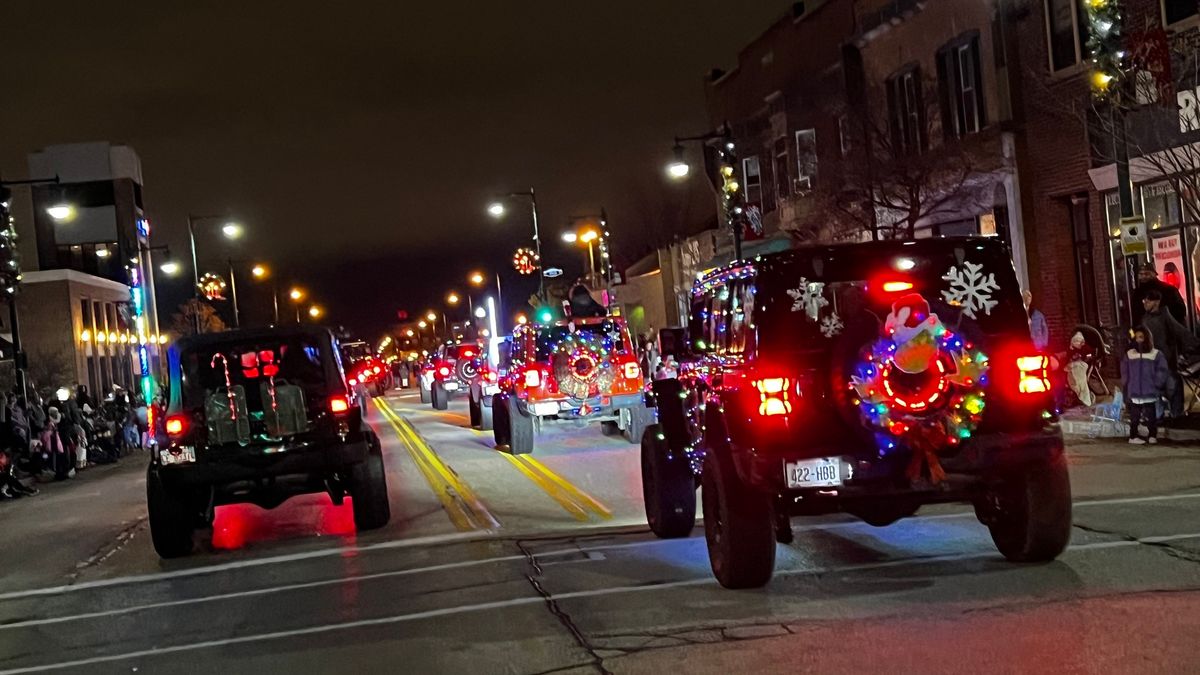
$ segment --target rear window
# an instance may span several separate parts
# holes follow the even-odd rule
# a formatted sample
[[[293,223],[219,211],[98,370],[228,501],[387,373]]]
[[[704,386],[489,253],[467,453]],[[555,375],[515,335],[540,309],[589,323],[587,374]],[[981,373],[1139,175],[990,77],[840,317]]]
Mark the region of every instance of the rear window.
[[[941,241],[908,246],[868,246],[847,248],[800,250],[767,259],[761,264],[754,288],[756,333],[759,347],[771,352],[829,348],[836,339],[864,324],[881,325],[894,306],[914,303],[937,315],[948,324],[979,335],[1028,335],[1027,317],[1011,260],[1006,249],[997,242],[970,241],[957,244]]]
[[[323,400],[329,394],[322,359],[322,344],[315,338],[300,335],[280,338],[218,343],[188,350],[180,355],[182,373],[181,392],[183,406],[190,409],[202,408],[209,397],[240,385],[245,392],[247,407],[251,412],[264,410],[264,398],[268,407],[272,389],[292,385],[300,387],[308,405]]]
[[[580,324],[575,326],[575,333],[583,335],[597,337],[605,341],[615,353],[624,354],[628,352],[629,348],[626,335],[620,323],[610,320],[606,320],[601,322],[592,324]],[[536,341],[536,352],[538,361],[544,361],[549,359],[552,352],[561,341],[572,333],[570,326],[549,326],[538,330]]]

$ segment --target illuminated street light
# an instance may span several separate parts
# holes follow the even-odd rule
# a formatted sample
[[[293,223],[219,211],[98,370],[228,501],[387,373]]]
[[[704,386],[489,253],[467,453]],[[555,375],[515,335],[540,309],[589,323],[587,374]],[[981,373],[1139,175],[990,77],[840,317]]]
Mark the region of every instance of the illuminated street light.
[[[481,306],[474,310],[474,316],[477,318],[482,319],[487,316],[487,312],[485,308]]]
[[[406,337],[410,338],[414,337],[414,331],[411,329],[407,329],[405,332]],[[424,327],[424,321],[419,324],[422,327]]]
[[[562,240],[567,243],[575,243],[579,240],[579,236],[574,232],[567,232],[562,235]]]
[[[500,218],[504,216],[506,209],[503,203],[499,202],[495,202],[488,206],[488,213],[495,218]]]
[[[171,260],[163,262],[160,266],[160,270],[167,275],[176,275],[180,269],[179,263]]]
[[[236,223],[231,222],[225,224],[222,228],[222,232],[224,236],[230,239],[237,239],[243,234],[243,230],[242,226]]]
[[[289,297],[294,301],[298,302],[304,297],[304,293],[301,289],[297,288],[292,288],[289,293]]]
[[[446,297],[447,303],[451,305],[457,305],[460,301],[460,296],[455,292],[450,292]]]
[[[480,272],[473,272],[469,277],[469,282],[473,285],[477,286],[481,286],[485,281],[484,275]]]
[[[426,319],[431,323],[435,321],[436,321],[437,316],[436,315],[433,311],[429,311],[426,316]]]
[[[588,229],[578,236],[578,240],[584,243],[590,243],[594,241],[599,237],[599,233],[594,229]]]
[[[417,325],[421,329],[425,329],[428,325],[428,323],[424,320],[420,320]]]
[[[260,264],[255,264],[251,270],[252,276],[258,279],[263,279],[268,275],[269,271],[264,265]]]
[[[322,315],[322,310],[318,306],[314,305],[309,308],[308,313],[313,319],[317,318]]]
[[[673,147],[674,159],[668,166],[666,171],[671,178],[678,180],[686,178],[690,173],[690,165],[686,162],[684,147],[678,143]]]
[[[62,222],[71,219],[75,214],[75,208],[69,204],[63,203],[59,203],[49,206],[46,210],[47,214],[56,221]]]

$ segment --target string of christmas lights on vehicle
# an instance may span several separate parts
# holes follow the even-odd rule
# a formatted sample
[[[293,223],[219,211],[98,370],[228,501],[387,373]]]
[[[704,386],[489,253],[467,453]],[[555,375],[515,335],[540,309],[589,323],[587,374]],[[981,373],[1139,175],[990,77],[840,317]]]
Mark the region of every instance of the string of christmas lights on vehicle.
[[[606,390],[614,383],[616,374],[612,362],[614,344],[611,336],[577,332],[568,334],[553,344],[551,351],[554,375],[560,391],[578,399],[588,398],[594,392]]]

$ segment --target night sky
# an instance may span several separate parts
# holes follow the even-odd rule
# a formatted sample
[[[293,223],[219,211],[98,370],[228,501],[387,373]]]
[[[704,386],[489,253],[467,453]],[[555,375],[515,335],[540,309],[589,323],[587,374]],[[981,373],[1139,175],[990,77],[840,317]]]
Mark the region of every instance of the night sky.
[[[148,215],[156,227],[155,243],[168,243],[177,257],[186,257],[185,214],[230,212],[247,227],[247,236],[232,253],[215,237],[201,237],[201,270],[213,269],[226,256],[264,260],[310,289],[332,318],[373,339],[402,307],[415,311],[439,305],[441,296],[473,269],[500,270],[511,280],[510,253],[528,242],[530,223],[516,207],[504,222],[492,221],[484,210],[493,193],[535,186],[539,193],[546,264],[579,271],[583,254],[558,242],[570,216],[608,209],[618,258],[629,261],[661,235],[662,221],[695,224],[713,216],[711,197],[699,179],[684,187],[667,185],[662,172],[675,135],[706,130],[702,78],[711,67],[732,67],[738,51],[792,5],[781,0],[657,0],[457,2],[163,2],[159,0],[5,0],[0,15],[4,69],[0,99],[0,168],[5,178],[25,178],[27,153],[54,143],[101,140],[133,146],[142,159]],[[160,280],[160,296],[179,298],[189,293],[185,282]],[[242,291],[252,315],[266,305],[262,288]]]

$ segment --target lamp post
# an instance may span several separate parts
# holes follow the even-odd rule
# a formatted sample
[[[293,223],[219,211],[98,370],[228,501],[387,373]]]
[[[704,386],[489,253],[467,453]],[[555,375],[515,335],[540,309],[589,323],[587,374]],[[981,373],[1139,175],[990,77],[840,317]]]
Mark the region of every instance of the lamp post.
[[[667,173],[673,180],[682,180],[690,175],[690,166],[686,159],[683,143],[698,143],[706,145],[719,140],[718,154],[722,184],[719,190],[713,187],[721,198],[727,223],[732,232],[734,260],[742,259],[742,241],[744,214],[744,196],[736,177],[737,156],[730,126],[726,123],[718,130],[700,135],[675,138],[674,159],[667,167]]]
[[[531,209],[533,232],[533,240],[535,244],[535,249],[540,265],[542,265],[542,257],[540,237],[538,225],[538,210],[535,190],[531,186],[528,191],[520,192],[511,192],[506,195],[507,198],[528,198]],[[487,210],[494,218],[500,218],[504,216],[506,210],[503,202],[498,200],[492,203]],[[538,295],[540,300],[544,302],[546,297],[545,291],[544,275],[539,268],[538,273],[539,286]]]
[[[198,260],[195,231],[196,223],[207,221],[225,220],[226,216],[220,215],[195,215],[188,213],[187,222],[193,273],[193,297],[197,304],[196,311],[194,311],[194,320],[195,330],[198,335],[202,331],[198,309],[200,298]],[[222,232],[228,239],[236,239],[241,235],[242,229],[240,225],[228,220],[222,227]],[[235,324],[237,319],[235,309]]]
[[[289,297],[295,306],[296,323],[299,324],[301,320],[300,315],[300,309],[299,302],[306,296],[302,289],[295,287],[289,290]]]

